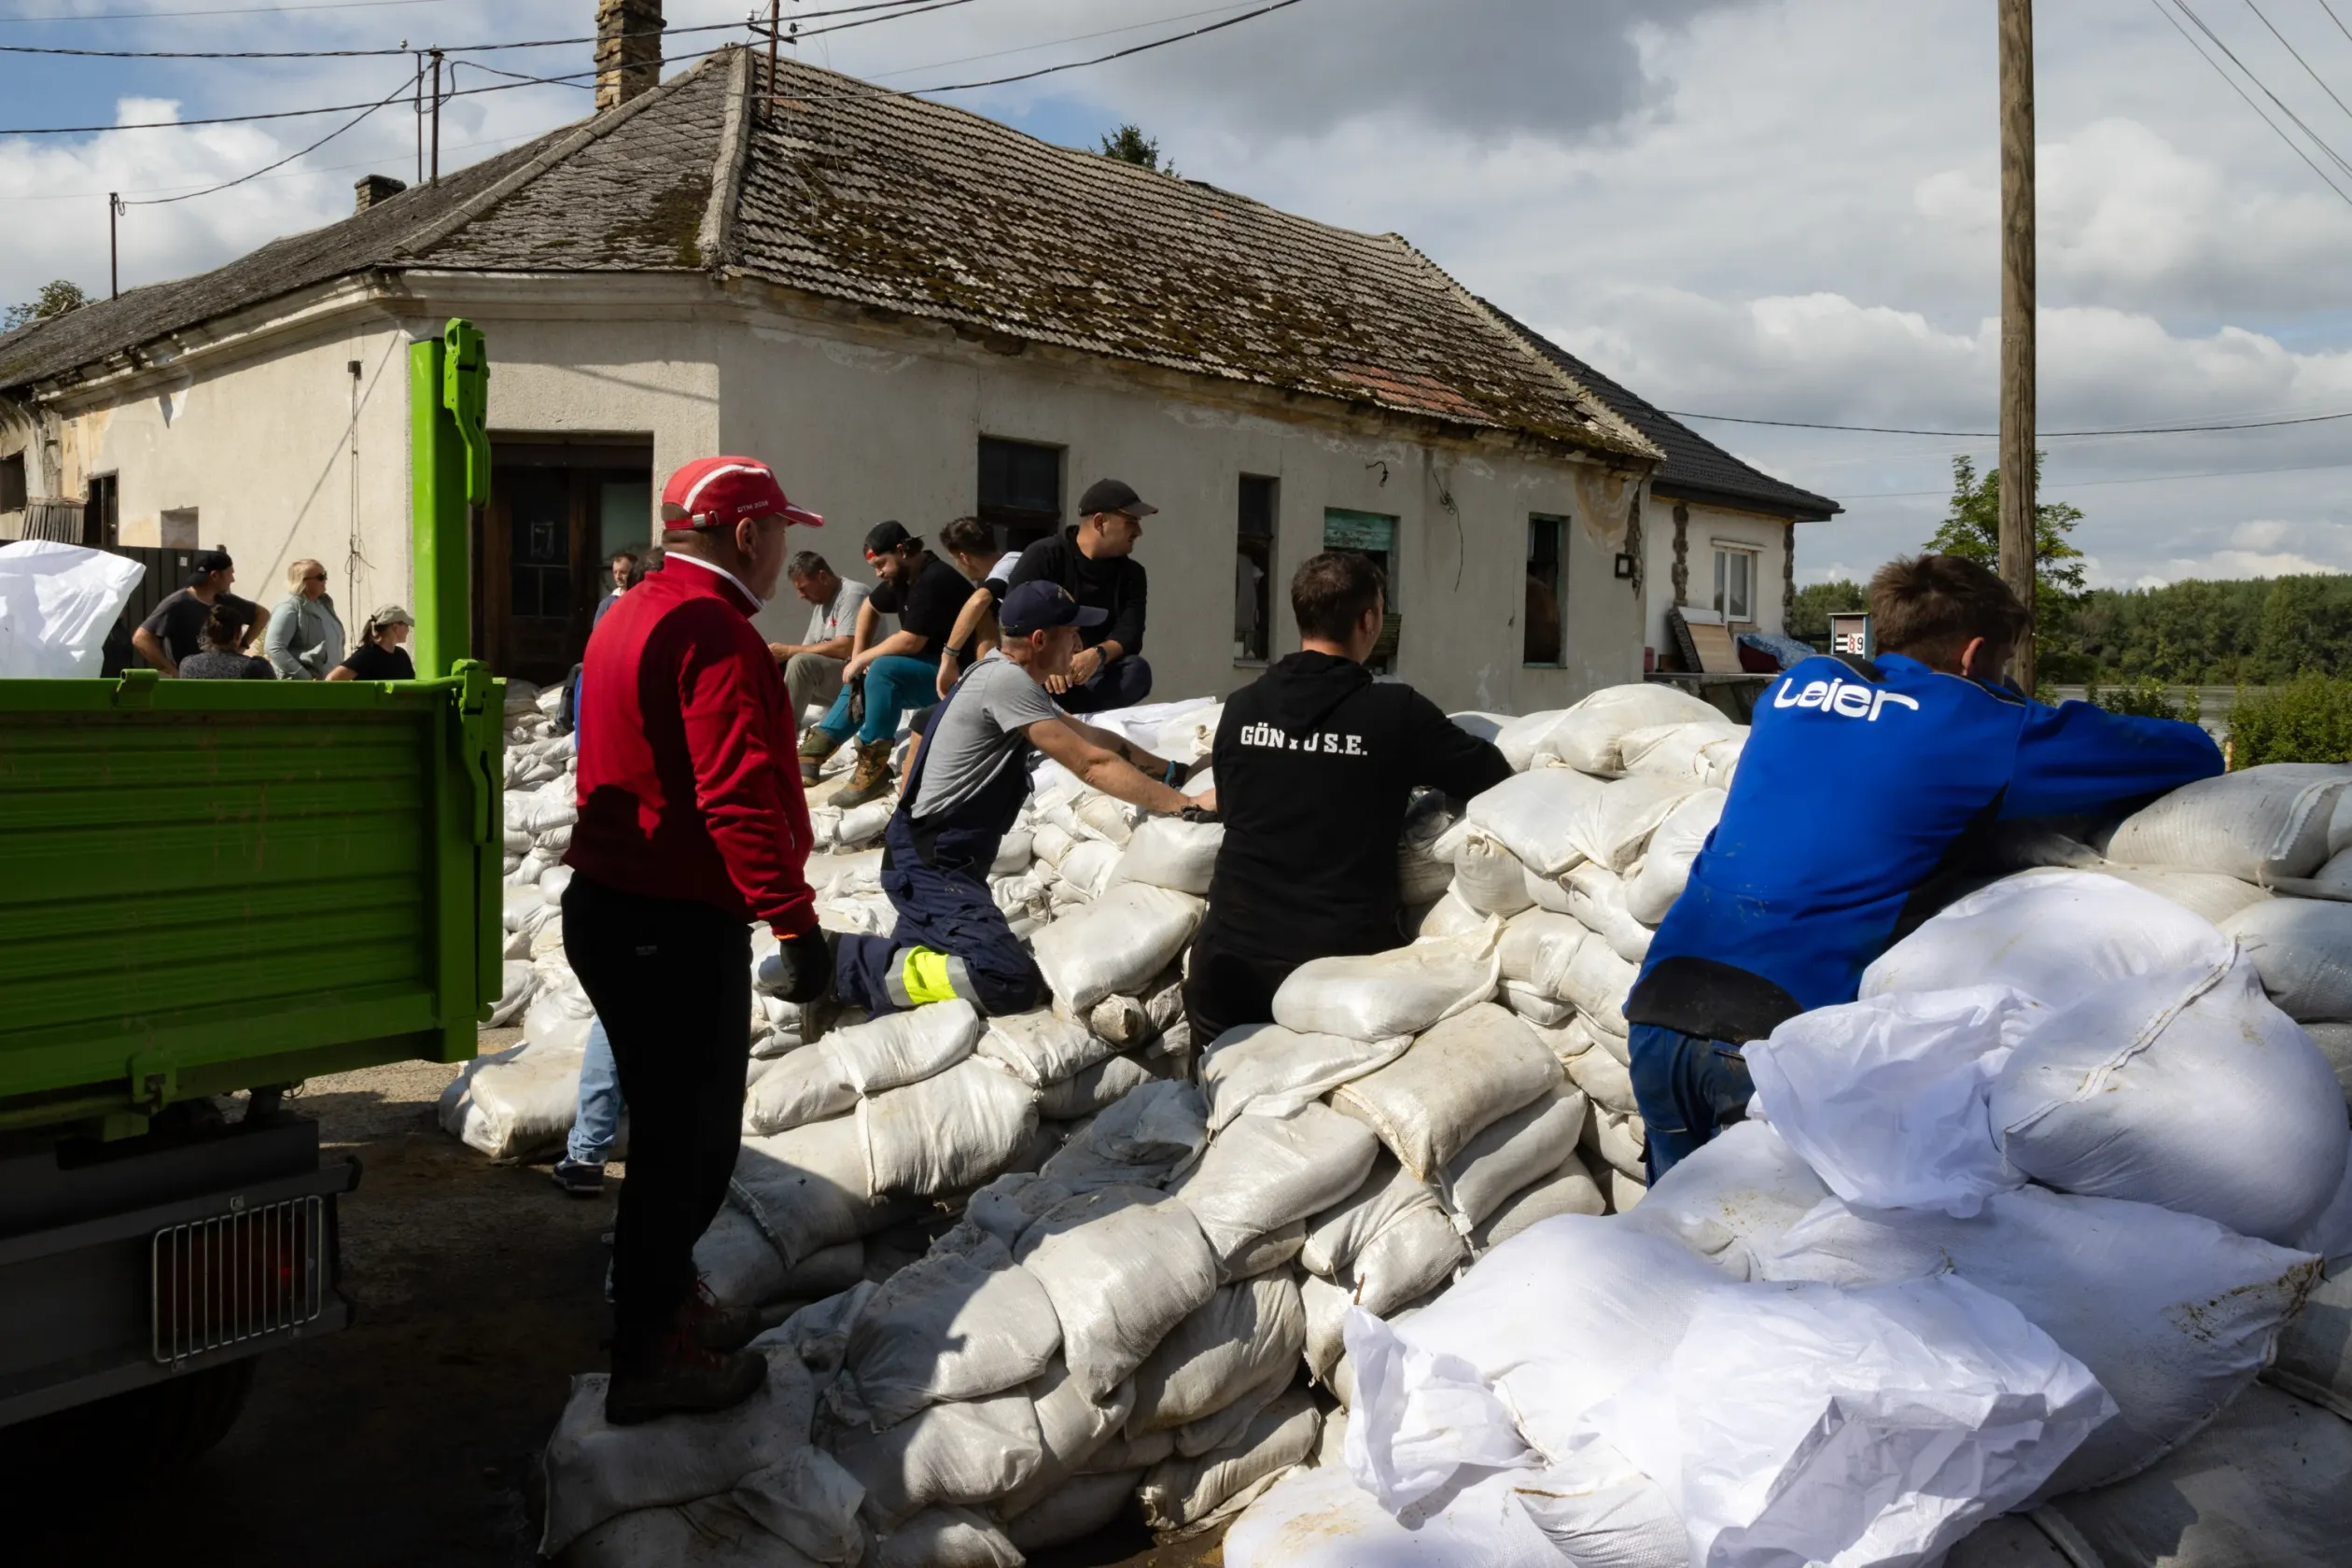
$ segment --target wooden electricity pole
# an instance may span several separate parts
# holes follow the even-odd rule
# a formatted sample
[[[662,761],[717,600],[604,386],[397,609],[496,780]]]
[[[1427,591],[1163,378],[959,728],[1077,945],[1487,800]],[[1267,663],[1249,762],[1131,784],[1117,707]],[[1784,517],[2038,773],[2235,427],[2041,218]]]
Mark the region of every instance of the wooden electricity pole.
[[[2037,603],[2036,471],[2037,377],[2035,126],[2032,0],[1998,0],[2002,224],[2002,322],[1999,439],[1999,570],[2031,614]],[[2028,631],[2018,651],[2012,675],[2029,694],[2035,684],[2034,639],[2030,618]]]

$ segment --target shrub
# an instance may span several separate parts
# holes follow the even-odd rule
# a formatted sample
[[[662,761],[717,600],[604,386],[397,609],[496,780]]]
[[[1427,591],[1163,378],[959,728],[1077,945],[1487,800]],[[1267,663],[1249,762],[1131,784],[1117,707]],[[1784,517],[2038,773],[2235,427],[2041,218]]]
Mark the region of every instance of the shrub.
[[[2231,765],[2240,768],[2264,763],[2289,762],[2338,763],[2352,760],[2352,679],[2308,674],[2257,694],[2241,694],[2231,717]]]
[[[2176,700],[2165,686],[2151,677],[2142,676],[2125,684],[2102,691],[2094,682],[2086,688],[2086,701],[2108,712],[2116,714],[2193,721],[2197,716],[2194,697]]]

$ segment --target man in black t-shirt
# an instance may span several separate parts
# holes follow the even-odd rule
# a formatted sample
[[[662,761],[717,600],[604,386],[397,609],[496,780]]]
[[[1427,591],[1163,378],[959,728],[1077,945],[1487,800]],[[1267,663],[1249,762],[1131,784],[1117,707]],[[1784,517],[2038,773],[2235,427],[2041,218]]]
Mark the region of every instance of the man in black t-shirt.
[[[879,524],[867,536],[864,554],[880,581],[860,611],[850,657],[843,670],[844,691],[820,723],[810,730],[800,749],[804,782],[815,783],[819,766],[851,733],[853,703],[863,701],[863,719],[856,724],[857,764],[849,782],[833,797],[833,803],[847,807],[886,793],[892,779],[889,759],[901,716],[933,705],[939,659],[971,589],[961,573],[933,554],[897,521]],[[887,637],[878,636],[881,615],[896,615],[900,628]]]
[[[1497,748],[1457,728],[1430,700],[1402,683],[1376,682],[1363,665],[1385,626],[1385,583],[1379,567],[1360,553],[1330,552],[1309,559],[1294,578],[1290,595],[1303,646],[1226,701],[1212,747],[1212,767],[1225,833],[1215,865],[1206,917],[1191,956],[1184,998],[1197,1049],[1207,1049],[1220,1033],[1239,1025],[1271,1020],[1273,994],[1293,970],[1315,958],[1369,953],[1403,945],[1396,850],[1413,789],[1427,785],[1463,800],[1511,777],[1511,767]]]
[[[1104,611],[1106,621],[1083,632],[1081,651],[1071,660],[1070,673],[1047,683],[1060,707],[1069,713],[1097,713],[1143,703],[1152,690],[1152,669],[1141,658],[1146,602],[1146,573],[1131,554],[1142,533],[1141,519],[1158,511],[1123,481],[1105,479],[1092,483],[1079,499],[1080,525],[1028,546],[1010,574],[1009,587],[1041,580],[1061,585],[1083,607]]]
[[[224,600],[234,609],[242,627],[237,651],[244,651],[266,625],[266,614],[257,604],[228,592],[235,578],[232,561],[225,551],[215,549],[196,552],[186,584],[161,601],[133,634],[133,645],[150,666],[174,679],[179,675],[179,664],[203,651],[203,636],[216,602]]]

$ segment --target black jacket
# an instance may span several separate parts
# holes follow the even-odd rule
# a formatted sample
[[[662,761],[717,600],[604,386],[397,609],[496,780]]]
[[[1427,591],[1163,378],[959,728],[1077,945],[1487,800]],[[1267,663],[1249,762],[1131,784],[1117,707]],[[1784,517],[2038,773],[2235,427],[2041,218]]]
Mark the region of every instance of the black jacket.
[[[1146,569],[1129,555],[1090,561],[1078,547],[1074,526],[1028,546],[1010,574],[1010,587],[1040,580],[1060,584],[1081,606],[1106,609],[1110,618],[1104,624],[1081,631],[1081,645],[1091,648],[1108,639],[1119,642],[1123,656],[1140,655],[1143,645],[1146,598]]]
[[[1431,701],[1402,683],[1376,683],[1363,665],[1327,654],[1302,651],[1283,658],[1225,705],[1212,753],[1215,787],[1225,833],[1215,869],[1203,939],[1283,961],[1383,950],[1399,945],[1398,843],[1412,789],[1426,784],[1460,799],[1477,794],[1510,777],[1512,770],[1497,748],[1455,727]]]

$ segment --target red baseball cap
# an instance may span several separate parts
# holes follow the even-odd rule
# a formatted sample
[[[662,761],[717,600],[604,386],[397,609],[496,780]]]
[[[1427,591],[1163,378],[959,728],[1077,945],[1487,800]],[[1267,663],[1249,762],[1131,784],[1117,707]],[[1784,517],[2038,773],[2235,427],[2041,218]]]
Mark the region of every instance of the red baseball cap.
[[[723,455],[698,459],[683,466],[671,476],[663,491],[661,515],[665,526],[701,529],[731,526],[742,520],[776,515],[784,517],[789,524],[822,526],[821,515],[790,503],[770,466],[755,458]]]

